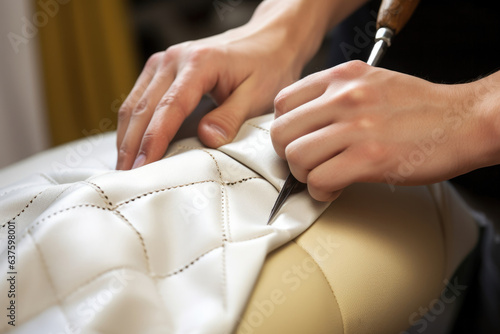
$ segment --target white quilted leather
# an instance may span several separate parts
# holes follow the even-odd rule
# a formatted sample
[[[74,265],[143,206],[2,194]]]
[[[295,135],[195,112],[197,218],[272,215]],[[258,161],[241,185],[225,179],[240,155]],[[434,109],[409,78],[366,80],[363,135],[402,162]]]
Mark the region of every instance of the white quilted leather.
[[[15,223],[17,252],[16,327],[9,326],[2,311],[1,333],[228,333],[233,330],[244,307],[267,253],[301,233],[320,215],[327,205],[313,200],[304,192],[293,196],[271,227],[265,224],[279,189],[288,171],[285,164],[273,152],[268,130],[272,116],[268,115],[246,122],[235,141],[217,150],[206,149],[195,139],[186,139],[170,146],[167,157],[162,160],[132,171],[113,171],[115,156],[114,134],[94,138],[98,146],[86,139],[34,158],[30,163],[39,166],[38,173],[0,191],[0,237],[1,243],[0,266],[3,273],[7,272],[6,234],[8,221]],[[4,278],[0,283],[1,309],[6,310],[8,283]],[[3,182],[17,171],[11,168],[0,175]],[[17,173],[26,171],[25,165],[19,165]],[[71,162],[79,163],[77,167],[65,168]]]

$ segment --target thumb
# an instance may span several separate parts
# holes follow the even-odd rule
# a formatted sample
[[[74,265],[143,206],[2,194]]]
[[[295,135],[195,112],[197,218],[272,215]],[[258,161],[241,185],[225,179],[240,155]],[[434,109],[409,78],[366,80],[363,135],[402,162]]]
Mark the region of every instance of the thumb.
[[[198,128],[198,135],[202,143],[207,146],[213,148],[219,147],[232,141],[238,132],[242,124],[248,119],[262,113],[266,109],[260,105],[264,103],[257,103],[252,97],[252,93],[255,94],[255,90],[245,89],[249,82],[247,81],[236,89],[221,105],[203,117],[200,122]]]

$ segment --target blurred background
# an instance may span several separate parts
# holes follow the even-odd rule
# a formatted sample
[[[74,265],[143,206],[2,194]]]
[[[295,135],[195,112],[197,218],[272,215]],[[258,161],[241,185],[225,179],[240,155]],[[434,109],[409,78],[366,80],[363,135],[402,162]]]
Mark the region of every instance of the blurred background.
[[[116,128],[117,111],[132,87],[145,62],[152,53],[164,50],[169,46],[180,42],[207,37],[246,23],[260,1],[252,0],[81,0],[1,0],[0,5],[0,112],[0,168],[47,148],[90,135],[106,132]],[[306,73],[323,68],[326,63],[328,48],[326,42],[317,57],[313,59],[306,69]]]

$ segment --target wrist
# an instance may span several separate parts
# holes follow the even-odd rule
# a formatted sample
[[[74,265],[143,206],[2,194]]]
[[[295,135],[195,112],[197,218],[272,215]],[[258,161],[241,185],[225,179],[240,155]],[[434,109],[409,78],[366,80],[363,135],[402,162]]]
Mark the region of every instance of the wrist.
[[[474,82],[470,84],[472,87],[473,103],[469,103],[473,115],[477,116],[477,131],[480,141],[478,145],[481,157],[477,157],[481,164],[479,167],[483,167],[500,164],[500,71],[487,77]]]
[[[367,0],[336,1],[334,0],[266,0],[261,3],[250,20],[247,25],[259,29],[266,29],[270,28],[282,36],[278,39],[282,42],[280,47],[283,52],[287,52],[294,57],[294,65],[302,69],[318,50],[326,33],[334,26],[335,26]]]

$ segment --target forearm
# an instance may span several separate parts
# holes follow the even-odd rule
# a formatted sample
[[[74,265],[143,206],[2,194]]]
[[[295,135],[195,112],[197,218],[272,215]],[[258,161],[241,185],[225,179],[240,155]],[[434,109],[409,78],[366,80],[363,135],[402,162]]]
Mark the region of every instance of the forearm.
[[[297,65],[302,67],[312,58],[319,48],[324,37],[328,30],[335,26],[348,16],[364,3],[368,0],[266,0],[259,5],[248,25],[265,29],[272,27],[278,34],[283,34],[279,39],[287,43],[287,47],[284,51],[292,53],[296,57]]]

